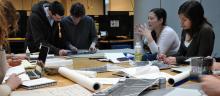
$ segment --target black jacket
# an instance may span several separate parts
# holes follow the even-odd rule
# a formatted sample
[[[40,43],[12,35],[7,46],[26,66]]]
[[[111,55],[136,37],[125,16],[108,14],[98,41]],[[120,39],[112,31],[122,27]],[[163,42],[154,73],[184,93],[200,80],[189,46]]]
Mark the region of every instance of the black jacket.
[[[61,22],[62,33],[63,33],[64,38],[66,47],[67,47],[68,49],[70,44],[74,46],[79,49],[89,49],[90,46],[92,42],[96,42],[97,40],[97,36],[96,32],[95,23],[93,19],[91,17],[87,16],[83,16],[80,21],[77,25],[74,24],[70,16],[66,16],[68,17],[63,18]]]
[[[58,23],[56,22],[53,23],[53,26],[51,26],[49,22],[47,16],[46,18],[46,14],[44,10],[44,6],[45,2],[44,3],[40,2],[41,3],[35,4],[32,8],[32,12],[29,18],[28,23],[28,31],[26,35],[27,40],[26,40],[28,47],[31,52],[35,52],[39,51],[39,47],[41,42],[42,44],[50,47],[50,53],[53,53],[58,54],[59,52],[59,47],[60,47],[59,43],[61,42],[59,38],[59,36]]]
[[[214,46],[215,35],[211,26],[206,23],[204,23],[200,28],[200,29],[197,33],[196,31],[194,36],[193,34],[193,38],[189,46],[187,48],[184,43],[186,35],[186,31],[183,31],[181,37],[181,43],[178,53],[176,54],[176,58],[177,64],[183,64],[187,62],[183,62],[190,57],[194,57],[203,56],[201,57],[211,56]]]

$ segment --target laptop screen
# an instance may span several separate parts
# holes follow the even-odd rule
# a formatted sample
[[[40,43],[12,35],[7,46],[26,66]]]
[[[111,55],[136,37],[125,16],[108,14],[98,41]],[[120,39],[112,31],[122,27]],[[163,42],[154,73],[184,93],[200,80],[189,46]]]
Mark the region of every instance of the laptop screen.
[[[42,45],[40,49],[40,51],[39,55],[38,60],[43,62],[44,64],[46,61],[47,55],[49,51],[49,47],[45,46]]]

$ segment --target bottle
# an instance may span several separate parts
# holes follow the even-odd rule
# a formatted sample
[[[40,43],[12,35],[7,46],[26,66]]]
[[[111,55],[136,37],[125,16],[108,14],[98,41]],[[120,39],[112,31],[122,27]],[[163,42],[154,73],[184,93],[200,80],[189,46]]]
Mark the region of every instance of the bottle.
[[[29,62],[30,59],[30,52],[28,46],[26,50],[26,55],[28,59]]]
[[[136,62],[140,62],[142,58],[142,47],[140,43],[141,42],[136,42],[135,47],[135,60]]]

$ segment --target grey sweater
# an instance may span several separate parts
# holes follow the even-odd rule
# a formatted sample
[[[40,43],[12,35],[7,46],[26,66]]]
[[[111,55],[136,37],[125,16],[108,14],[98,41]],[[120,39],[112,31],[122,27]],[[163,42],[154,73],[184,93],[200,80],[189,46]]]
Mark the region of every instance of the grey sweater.
[[[80,21],[77,25],[74,24],[70,16],[66,17],[64,17],[61,22],[61,28],[65,43],[65,44],[68,49],[70,44],[74,46],[79,49],[88,49],[90,46],[92,42],[96,42],[97,40],[97,35],[94,21],[93,20],[91,17],[87,16],[82,17]]]

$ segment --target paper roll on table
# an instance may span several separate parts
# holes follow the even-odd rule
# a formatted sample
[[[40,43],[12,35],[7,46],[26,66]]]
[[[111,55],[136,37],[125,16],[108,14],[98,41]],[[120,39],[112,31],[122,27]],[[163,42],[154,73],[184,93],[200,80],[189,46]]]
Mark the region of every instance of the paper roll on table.
[[[101,88],[101,84],[97,82],[96,82],[89,78],[83,75],[82,75],[79,73],[73,70],[67,69],[69,68],[62,67],[61,66],[58,70],[59,73],[63,76],[79,84],[92,91],[95,91],[100,89]]]
[[[97,72],[93,71],[87,71],[75,70],[77,72],[81,74],[89,77],[94,78],[97,76]]]
[[[187,82],[187,78],[188,79],[190,75],[190,71],[186,71],[184,72],[183,72],[174,76],[173,77],[168,79],[168,83],[172,85],[177,86],[185,82],[186,80]]]

